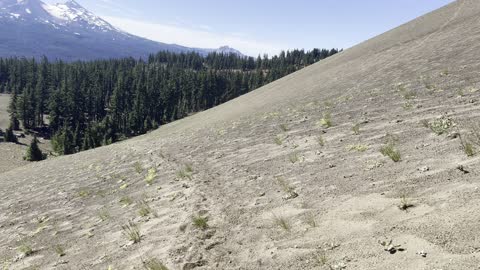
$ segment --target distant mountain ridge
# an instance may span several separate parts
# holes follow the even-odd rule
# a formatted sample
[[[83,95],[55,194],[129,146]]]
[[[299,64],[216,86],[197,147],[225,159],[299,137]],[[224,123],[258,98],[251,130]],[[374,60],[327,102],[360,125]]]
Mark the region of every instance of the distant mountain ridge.
[[[56,4],[47,4],[39,0],[0,0],[0,57],[16,56],[21,57],[39,57],[46,56],[50,59],[60,59],[68,61],[127,57],[146,58],[149,54],[161,51],[167,51],[179,53],[184,52],[197,52],[203,55],[213,52],[242,54],[238,51],[227,46],[216,49],[205,49],[191,48],[179,45],[156,42],[127,33],[115,27],[106,21],[92,13],[73,0]]]

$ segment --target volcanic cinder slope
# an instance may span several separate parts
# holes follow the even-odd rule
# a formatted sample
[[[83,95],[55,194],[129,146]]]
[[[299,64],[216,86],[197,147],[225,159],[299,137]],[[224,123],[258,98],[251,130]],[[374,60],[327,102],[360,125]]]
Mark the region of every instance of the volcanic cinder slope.
[[[14,269],[143,269],[142,261],[155,258],[171,269],[343,269],[476,269],[480,264],[480,209],[479,156],[466,157],[456,131],[465,139],[480,115],[480,1],[464,0],[452,4],[228,103],[162,127],[155,132],[114,145],[26,166],[0,174],[0,256]],[[121,228],[130,221],[137,225],[142,237],[140,243],[132,244]],[[394,162],[379,152],[388,139],[401,154],[400,162]],[[454,122],[445,134],[437,135],[424,126],[442,116],[445,127]],[[379,242],[391,240],[398,251],[392,255]],[[329,113],[333,126],[325,128],[320,120]],[[27,247],[34,251],[28,257],[20,254]],[[398,208],[402,204],[412,205],[405,212]],[[359,128],[358,136],[351,131],[357,123]],[[201,229],[203,220],[197,217],[205,217],[207,226]]]

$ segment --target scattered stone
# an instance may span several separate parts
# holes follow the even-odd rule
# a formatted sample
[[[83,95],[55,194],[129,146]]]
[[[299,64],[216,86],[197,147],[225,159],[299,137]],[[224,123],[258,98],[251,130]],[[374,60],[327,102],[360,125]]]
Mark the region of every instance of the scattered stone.
[[[369,119],[365,119],[360,122],[361,124],[365,124],[369,123]]]
[[[463,165],[459,165],[455,168],[458,168],[456,169],[464,173],[465,174],[467,174],[471,172],[466,169],[465,168]]]
[[[68,264],[69,262],[70,261],[61,260],[59,261],[54,264],[53,263],[53,267],[56,267],[60,265]]]
[[[448,134],[447,137],[447,138],[451,139],[455,139],[460,137],[460,133],[458,132],[452,132]]]
[[[262,197],[266,196],[266,192],[263,192],[259,194],[259,197]]]
[[[335,270],[337,270],[346,269],[347,267],[346,263],[342,262],[337,262],[339,263],[336,263],[330,266],[330,269]]]
[[[291,192],[287,192],[289,193],[282,198],[285,200],[289,200],[297,198],[299,196],[298,193],[297,193],[294,191],[289,191]]]
[[[189,270],[194,269],[198,267],[201,267],[207,264],[208,263],[204,260],[199,260],[201,261],[185,263],[182,268],[184,270]]]
[[[427,253],[426,252],[422,250],[423,251],[419,251],[418,250],[417,255],[419,255],[425,258],[426,256],[427,258]]]
[[[419,168],[418,171],[423,172],[431,171],[429,170],[431,169],[427,166],[426,166]]]
[[[380,244],[385,248],[383,249],[391,254],[394,254],[398,252],[396,251],[403,251],[406,249],[401,248],[401,245],[395,245],[393,244],[393,240],[389,240],[388,242],[386,241],[379,241],[379,245]]]

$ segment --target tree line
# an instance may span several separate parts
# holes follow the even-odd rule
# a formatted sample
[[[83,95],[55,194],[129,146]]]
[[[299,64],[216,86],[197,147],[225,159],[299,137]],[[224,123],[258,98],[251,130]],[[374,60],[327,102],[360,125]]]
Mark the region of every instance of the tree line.
[[[36,131],[46,136],[51,136],[54,151],[60,154],[70,154],[108,144],[133,136],[145,133],[159,126],[184,117],[192,113],[208,109],[244,94],[298,70],[337,53],[337,49],[315,49],[311,51],[298,50],[283,52],[273,57],[245,57],[233,54],[212,53],[204,57],[196,53],[186,53],[178,54],[167,52],[160,52],[144,60],[130,58],[67,63],[60,61],[49,62],[46,57],[40,60],[21,58],[8,58],[0,59],[0,93],[12,93],[9,108],[11,124],[10,131],[22,128]]]

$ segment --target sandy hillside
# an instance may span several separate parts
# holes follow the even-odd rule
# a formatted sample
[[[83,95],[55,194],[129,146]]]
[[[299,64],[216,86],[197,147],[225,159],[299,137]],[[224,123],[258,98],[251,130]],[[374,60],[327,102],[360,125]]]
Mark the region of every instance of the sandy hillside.
[[[122,143],[44,162],[32,164],[0,174],[0,260],[5,260],[6,269],[159,269],[160,262],[171,269],[480,269],[480,154],[468,157],[480,149],[479,123],[480,104],[480,1],[459,1],[221,106],[165,126],[154,132]],[[137,244],[129,240],[138,231]]]

